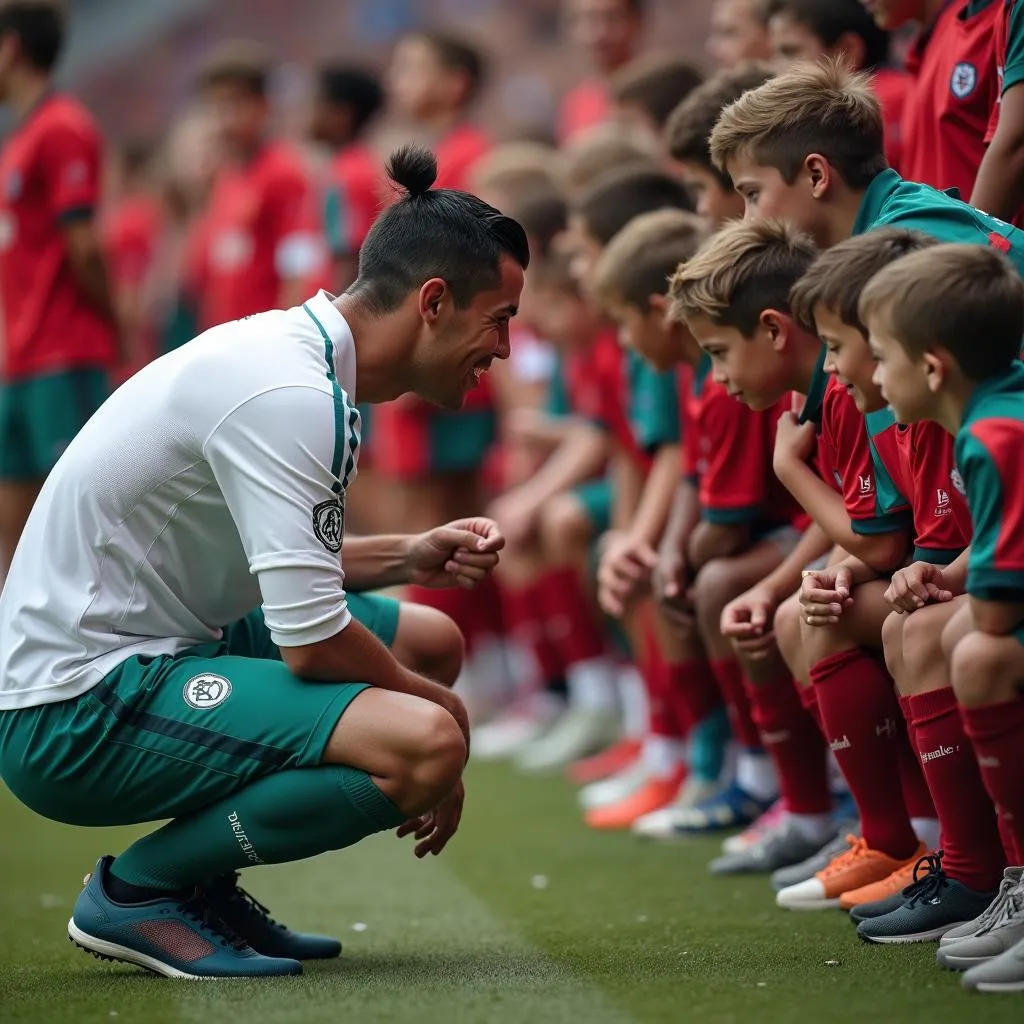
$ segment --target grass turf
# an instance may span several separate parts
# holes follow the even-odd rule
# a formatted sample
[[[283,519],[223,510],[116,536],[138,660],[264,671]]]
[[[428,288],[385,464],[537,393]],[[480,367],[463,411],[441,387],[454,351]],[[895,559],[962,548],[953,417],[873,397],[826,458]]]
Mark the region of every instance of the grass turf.
[[[308,965],[304,977],[270,982],[172,983],[127,966],[99,963],[68,944],[64,930],[81,878],[99,854],[121,850],[134,831],[65,828],[37,818],[0,790],[0,1021],[48,1024],[176,1024],[187,1021],[291,1024],[449,1021],[458,1024],[621,1024],[688,1020],[714,1022],[886,1021],[933,1024],[983,1018],[989,1024],[1022,1020],[1022,997],[974,996],[961,991],[958,977],[934,966],[934,946],[874,947],[861,943],[841,913],[794,914],[776,910],[764,879],[712,880],[704,867],[719,845],[709,840],[676,847],[640,846],[627,835],[589,833],[579,823],[571,790],[557,779],[525,780],[501,766],[473,766],[464,828],[443,857],[420,864],[405,844],[385,835],[343,852],[295,865],[249,871],[245,882],[282,918],[296,926],[339,933],[347,946],[342,961]]]

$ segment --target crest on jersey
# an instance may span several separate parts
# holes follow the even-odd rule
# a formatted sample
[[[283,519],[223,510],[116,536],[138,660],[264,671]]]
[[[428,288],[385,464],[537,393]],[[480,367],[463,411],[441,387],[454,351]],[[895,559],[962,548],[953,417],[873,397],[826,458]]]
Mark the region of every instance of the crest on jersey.
[[[960,62],[954,68],[951,76],[950,87],[952,93],[958,100],[963,100],[972,94],[977,85],[978,75],[975,65],[968,62]]]
[[[344,498],[340,496],[317,504],[313,509],[312,518],[314,533],[327,550],[336,553],[341,550],[344,531]]]
[[[186,703],[191,707],[198,710],[207,710],[219,706],[229,697],[232,690],[232,685],[228,679],[222,676],[211,673],[201,673],[188,680],[183,689],[183,697]]]
[[[955,468],[951,471],[950,478],[953,488],[962,496],[966,496],[966,488],[962,477],[958,469]]]

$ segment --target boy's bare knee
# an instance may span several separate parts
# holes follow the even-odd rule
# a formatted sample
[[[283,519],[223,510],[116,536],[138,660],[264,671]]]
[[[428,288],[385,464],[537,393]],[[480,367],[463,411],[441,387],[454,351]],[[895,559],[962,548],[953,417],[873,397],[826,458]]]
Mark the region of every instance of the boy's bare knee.
[[[999,702],[1012,696],[1011,670],[1007,658],[1009,645],[1018,643],[1013,637],[996,637],[978,632],[972,632],[961,638],[954,648],[951,661],[951,672],[952,684],[959,704],[966,707],[982,706]]]
[[[540,532],[545,551],[550,558],[564,558],[567,553],[574,552],[586,547],[591,538],[593,527],[582,506],[573,494],[567,493],[558,496],[547,503],[541,514],[540,523]]]

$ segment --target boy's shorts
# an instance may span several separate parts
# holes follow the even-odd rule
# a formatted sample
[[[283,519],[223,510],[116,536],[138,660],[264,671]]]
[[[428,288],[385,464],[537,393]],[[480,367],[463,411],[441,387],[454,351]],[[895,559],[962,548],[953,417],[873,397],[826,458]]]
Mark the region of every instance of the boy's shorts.
[[[54,467],[62,454],[87,421],[109,395],[109,375],[105,369],[86,368],[16,379],[0,384],[0,480],[30,482],[44,479]]]
[[[130,658],[77,699],[0,713],[0,775],[15,796],[42,816],[71,824],[101,826],[136,823],[186,815],[223,798],[271,773],[318,765],[338,721],[368,683],[305,682],[295,677],[282,662],[259,609],[226,629],[221,640],[169,656]],[[398,601],[372,595],[353,595],[352,612],[383,640],[393,639],[398,620]]]
[[[593,535],[595,539],[610,529],[612,504],[612,494],[610,482],[606,477],[585,482],[573,488],[572,493],[580,504],[593,528]]]

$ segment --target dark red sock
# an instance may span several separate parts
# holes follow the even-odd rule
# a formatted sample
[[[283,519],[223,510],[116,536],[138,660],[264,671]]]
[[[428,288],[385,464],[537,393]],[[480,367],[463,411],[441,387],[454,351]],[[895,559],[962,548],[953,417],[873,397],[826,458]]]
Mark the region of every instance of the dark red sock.
[[[761,742],[775,764],[782,796],[789,811],[800,814],[828,814],[832,807],[824,739],[815,721],[802,705],[794,680],[787,674],[765,684],[748,686],[753,720],[759,730]]]
[[[507,584],[502,587],[503,614],[508,634],[532,651],[543,683],[548,684],[561,678],[564,672],[557,650],[547,637],[543,622],[538,592],[539,583],[535,581],[527,586],[512,586]]]
[[[743,747],[750,749],[760,749],[761,742],[758,730],[752,719],[750,704],[742,671],[738,661],[732,658],[711,661],[710,666],[718,684],[728,715],[734,738]]]
[[[1001,829],[1016,865],[1020,865],[1024,859],[1024,699],[1019,698],[1008,702],[973,708],[960,708],[966,733],[971,739],[985,787],[996,807],[1001,821]]]
[[[406,588],[405,599],[412,602],[436,609],[446,614],[456,622],[468,640],[474,620],[474,610],[472,604],[472,593],[459,587],[436,589],[411,585]]]
[[[800,701],[805,710],[810,714],[817,726],[820,732],[824,737],[824,729],[816,691],[813,685],[802,687],[798,685],[797,690]]]
[[[829,656],[813,666],[810,675],[816,690],[826,736],[858,808],[863,834],[870,848],[898,859],[910,858],[918,846],[918,840],[911,826],[899,783],[899,759],[897,740],[902,734],[897,725],[901,715],[891,679],[876,660],[865,649],[854,649]]]
[[[722,705],[722,697],[717,682],[706,661],[690,661],[666,665],[668,699],[672,702],[676,720],[687,732],[697,724],[703,721]]]
[[[564,666],[569,666],[604,655],[606,651],[605,635],[579,574],[573,567],[562,567],[545,574],[539,594],[549,639],[558,649]]]
[[[672,690],[671,670],[655,644],[650,644],[642,671],[648,696],[649,712],[649,728],[651,733],[657,736],[675,739],[685,739],[684,722],[680,721],[677,715],[677,705]]]
[[[979,892],[988,892],[998,888],[1006,861],[997,826],[995,808],[984,787],[971,744],[965,733],[953,689],[945,688],[901,699],[901,704],[908,710],[912,737],[939,819],[944,856],[942,866],[950,877]]]
[[[938,817],[932,795],[924,774],[918,752],[921,748],[917,744],[908,697],[899,696],[898,701],[902,716],[898,724],[904,737],[898,744],[900,782],[906,808],[911,819],[934,819]]]

